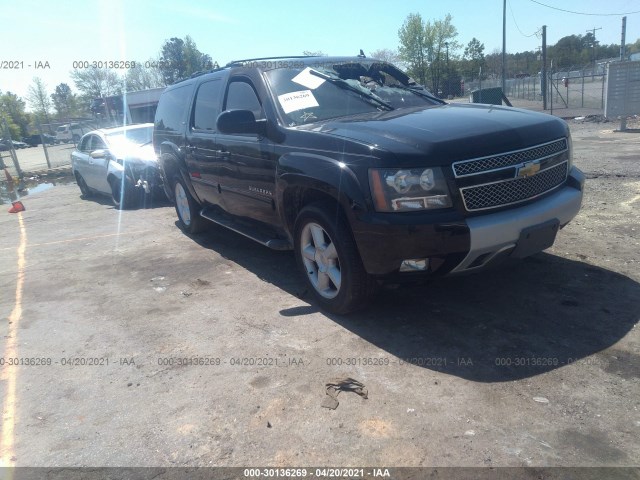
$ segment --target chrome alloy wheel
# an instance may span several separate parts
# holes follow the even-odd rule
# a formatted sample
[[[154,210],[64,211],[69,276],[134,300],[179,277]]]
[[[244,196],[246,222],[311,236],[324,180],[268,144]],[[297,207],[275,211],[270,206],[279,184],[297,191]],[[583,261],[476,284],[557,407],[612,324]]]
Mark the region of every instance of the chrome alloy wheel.
[[[301,256],[311,283],[318,293],[322,296],[328,299],[334,298],[338,295],[341,285],[341,273],[340,262],[334,242],[323,228],[316,223],[310,222],[304,226],[301,233],[300,242]]]
[[[178,213],[181,219],[185,226],[190,226],[191,222],[191,212],[188,198],[186,193],[181,183],[176,181],[175,188],[175,200]]]

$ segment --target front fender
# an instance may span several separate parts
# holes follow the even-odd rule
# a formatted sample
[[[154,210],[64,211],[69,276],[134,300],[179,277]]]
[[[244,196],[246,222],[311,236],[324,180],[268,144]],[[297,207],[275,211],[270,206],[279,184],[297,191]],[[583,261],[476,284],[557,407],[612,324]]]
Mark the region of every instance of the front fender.
[[[367,191],[367,187],[362,185],[352,169],[346,163],[316,154],[296,153],[281,156],[278,162],[276,174],[276,204],[280,207],[279,212],[282,223],[290,234],[292,229],[292,219],[287,211],[288,193],[293,189],[309,189],[317,191],[336,200],[341,206],[349,221],[360,212],[365,212],[367,203],[363,192]]]
[[[110,160],[107,169],[107,179],[110,184],[112,179],[116,179],[120,182],[122,180],[124,169],[123,165],[114,160]]]

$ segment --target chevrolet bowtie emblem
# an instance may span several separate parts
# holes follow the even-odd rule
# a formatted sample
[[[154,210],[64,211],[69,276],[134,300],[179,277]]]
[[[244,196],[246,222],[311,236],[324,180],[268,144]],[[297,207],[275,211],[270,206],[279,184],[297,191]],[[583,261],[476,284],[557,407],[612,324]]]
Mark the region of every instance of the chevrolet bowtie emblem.
[[[524,178],[529,177],[534,175],[540,171],[540,163],[529,162],[524,164],[517,169],[516,178]]]

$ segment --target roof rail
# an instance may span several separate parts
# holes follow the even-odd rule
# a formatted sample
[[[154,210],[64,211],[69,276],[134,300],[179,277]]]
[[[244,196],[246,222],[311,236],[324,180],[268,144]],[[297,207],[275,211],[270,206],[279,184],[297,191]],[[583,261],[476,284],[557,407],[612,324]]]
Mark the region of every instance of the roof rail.
[[[296,58],[313,58],[318,56],[301,55],[303,56],[277,56],[265,57],[253,58],[237,60],[232,61],[226,64],[226,67],[237,66],[245,62],[265,60],[291,59]]]

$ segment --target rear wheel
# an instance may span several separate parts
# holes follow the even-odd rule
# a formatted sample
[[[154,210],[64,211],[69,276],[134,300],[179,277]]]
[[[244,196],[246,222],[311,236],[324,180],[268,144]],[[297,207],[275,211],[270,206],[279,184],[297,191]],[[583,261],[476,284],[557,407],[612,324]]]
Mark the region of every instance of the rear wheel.
[[[93,194],[93,193],[86,183],[86,182],[80,173],[76,172],[75,173],[76,180],[82,195],[82,197],[86,198],[90,198]]]
[[[295,252],[297,262],[318,304],[324,309],[332,313],[345,314],[365,307],[375,288],[376,282],[364,269],[354,240],[346,220],[341,212],[335,213],[336,208],[325,204],[313,204],[304,208],[297,217],[295,228]]]
[[[175,207],[177,214],[180,227],[187,233],[195,234],[201,232],[207,227],[205,221],[200,215],[200,206],[191,195],[182,178],[177,175],[174,179],[174,186],[173,190],[175,202]]]

